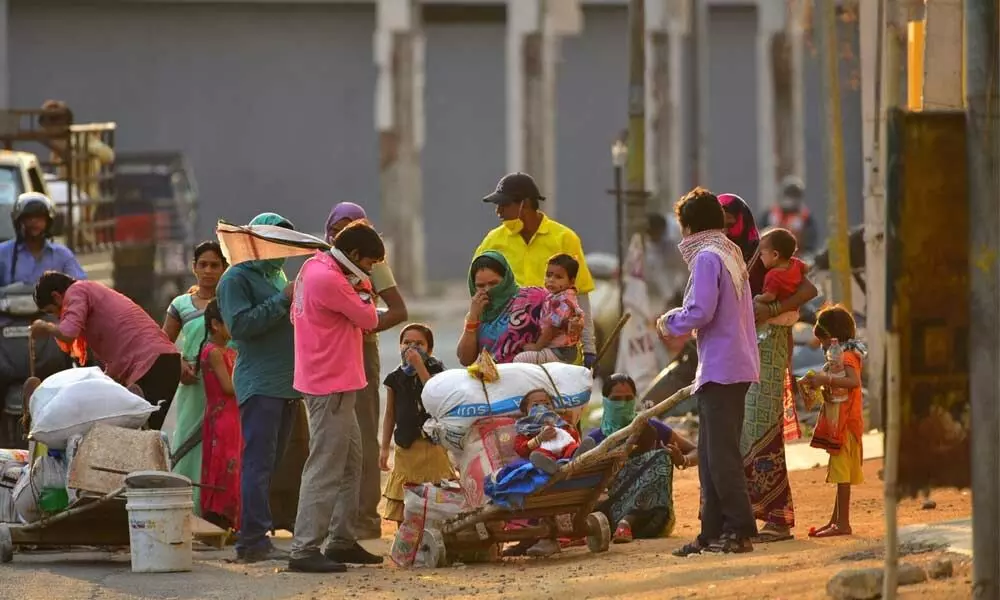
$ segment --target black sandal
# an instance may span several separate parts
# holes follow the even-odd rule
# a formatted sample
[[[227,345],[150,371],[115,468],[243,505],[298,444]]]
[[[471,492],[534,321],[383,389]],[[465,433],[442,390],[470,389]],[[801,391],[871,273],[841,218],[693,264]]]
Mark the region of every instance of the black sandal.
[[[691,555],[700,554],[706,549],[697,538],[695,541],[688,543],[672,552],[672,556],[684,558]]]
[[[720,539],[712,542],[705,549],[706,552],[713,553],[720,553],[733,554],[748,553],[753,551],[753,544],[750,538],[738,538],[732,535],[725,535]]]

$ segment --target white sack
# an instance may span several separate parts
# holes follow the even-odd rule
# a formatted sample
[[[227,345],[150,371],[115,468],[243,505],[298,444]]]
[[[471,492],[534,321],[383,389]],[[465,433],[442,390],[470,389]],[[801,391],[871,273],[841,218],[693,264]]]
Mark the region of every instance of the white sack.
[[[49,399],[36,403],[37,390],[32,396],[31,411],[32,420],[29,438],[42,443],[53,449],[65,449],[68,439],[75,435],[84,435],[95,425],[99,423],[126,428],[138,429],[147,422],[151,414],[159,410],[159,406],[151,405],[143,398],[134,394],[109,378],[87,378],[65,386]],[[42,385],[49,381],[60,373],[46,380]]]
[[[567,421],[575,422],[590,399],[593,383],[591,371],[585,367],[558,363],[539,365],[519,363],[497,365],[500,380],[485,384],[485,395],[483,383],[469,375],[466,369],[450,369],[436,375],[425,384],[421,397],[424,408],[431,418],[424,423],[424,431],[437,443],[456,451],[461,451],[468,430],[477,419],[489,416],[519,416],[520,402],[525,394],[536,389],[546,389],[555,399],[556,409],[564,413]]]

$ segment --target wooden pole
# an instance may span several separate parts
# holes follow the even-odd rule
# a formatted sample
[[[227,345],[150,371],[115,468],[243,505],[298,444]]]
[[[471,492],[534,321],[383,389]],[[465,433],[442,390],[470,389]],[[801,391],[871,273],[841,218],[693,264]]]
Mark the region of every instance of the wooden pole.
[[[376,123],[379,134],[380,158],[380,184],[381,226],[391,243],[392,253],[390,258],[397,281],[402,289],[416,296],[422,296],[426,290],[421,154],[423,142],[423,60],[424,50],[419,0],[379,0],[377,7],[377,26],[375,34],[376,60],[379,71],[376,90]]]
[[[837,39],[837,0],[822,0],[818,8],[820,43],[824,58],[824,105],[826,117],[828,180],[828,213],[829,247],[833,299],[851,310],[851,273],[848,246],[847,207],[841,110],[840,72],[839,67],[840,54]]]
[[[1000,598],[1000,476],[1000,426],[997,421],[1000,390],[997,381],[997,368],[1000,363],[1000,287],[998,280],[998,256],[1000,252],[1000,159],[997,146],[1000,141],[1000,87],[996,70],[1000,61],[1000,0],[965,0],[964,15],[968,182],[971,223],[969,246],[970,252],[970,345],[969,350],[972,429],[973,573],[973,598]]]
[[[628,17],[629,31],[628,141],[628,152],[626,168],[626,195],[625,202],[626,240],[644,232],[646,223],[645,168],[645,13],[644,0],[629,0]]]

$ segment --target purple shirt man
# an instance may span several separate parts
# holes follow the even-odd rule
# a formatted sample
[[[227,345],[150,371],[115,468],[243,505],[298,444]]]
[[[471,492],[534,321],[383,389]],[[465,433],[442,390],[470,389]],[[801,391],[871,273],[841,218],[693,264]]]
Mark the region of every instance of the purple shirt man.
[[[699,362],[695,379],[696,392],[706,383],[728,384],[757,382],[759,375],[759,360],[752,297],[749,281],[743,280],[743,293],[739,298],[722,259],[716,252],[703,250],[695,255],[690,265],[690,281],[682,306],[667,313],[662,323],[663,332],[673,336],[681,336],[697,330],[697,338]]]
[[[740,447],[746,395],[751,384],[758,382],[759,366],[752,295],[742,252],[724,233],[725,219],[723,208],[716,196],[704,188],[696,188],[679,200],[675,209],[684,237],[678,248],[691,271],[683,305],[660,318],[657,325],[662,336],[670,338],[696,332],[699,362],[695,380],[695,392],[699,413],[698,459],[701,494],[701,530],[697,539],[674,552],[679,557],[707,550],[730,553],[751,552],[757,529],[749,499]]]

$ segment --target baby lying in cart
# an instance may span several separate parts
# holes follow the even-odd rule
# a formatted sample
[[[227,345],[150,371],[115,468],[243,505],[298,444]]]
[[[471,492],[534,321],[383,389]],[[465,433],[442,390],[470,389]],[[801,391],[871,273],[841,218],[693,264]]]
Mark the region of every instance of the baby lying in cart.
[[[553,399],[545,389],[537,389],[526,393],[521,402],[520,409],[523,416],[517,420],[514,448],[518,455],[528,460],[539,470],[552,475],[559,469],[558,460],[563,459],[570,459],[591,449],[595,446],[594,440],[588,436],[581,439],[579,432],[556,413]]]

